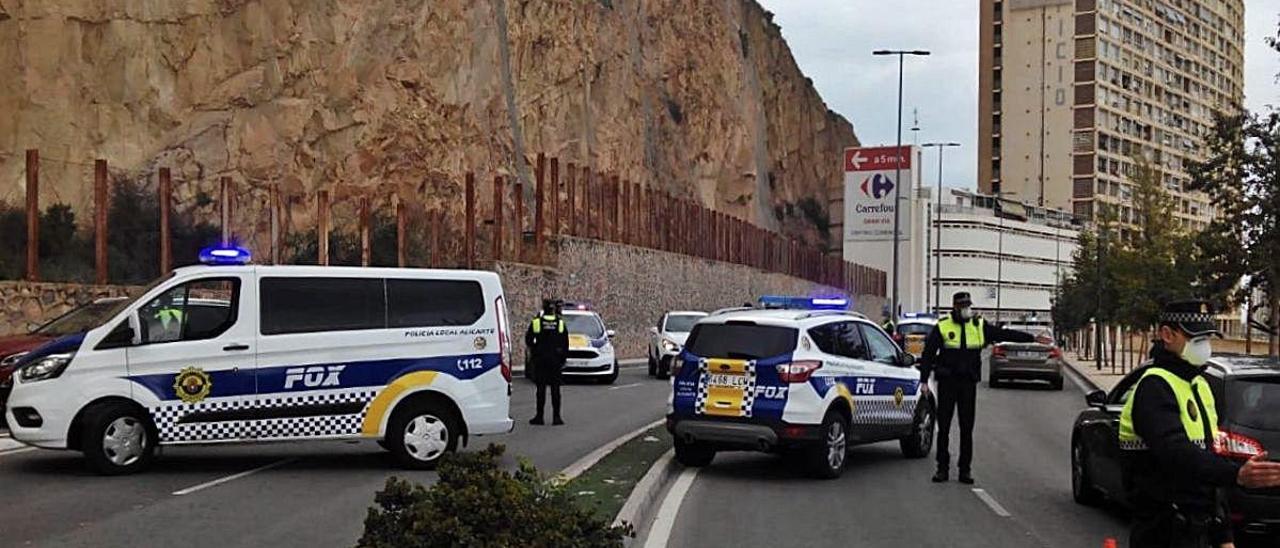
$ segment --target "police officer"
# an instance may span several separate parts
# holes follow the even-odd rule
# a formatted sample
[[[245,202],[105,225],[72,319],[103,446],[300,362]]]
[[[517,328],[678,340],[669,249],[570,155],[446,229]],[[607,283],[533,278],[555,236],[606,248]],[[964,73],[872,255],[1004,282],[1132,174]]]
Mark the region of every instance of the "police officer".
[[[1280,463],[1267,461],[1265,452],[1240,465],[1212,453],[1212,446],[1217,434],[1217,412],[1213,393],[1201,373],[1212,352],[1210,335],[1218,334],[1209,305],[1202,301],[1168,302],[1161,314],[1157,340],[1153,342],[1152,361],[1123,407],[1118,438],[1130,473],[1130,498],[1134,507],[1130,544],[1133,548],[1231,546],[1231,532],[1217,490],[1237,485],[1252,488],[1280,486]]]
[[[544,424],[544,411],[547,387],[550,387],[553,412],[553,425],[562,425],[560,386],[562,382],[561,373],[567,357],[569,344],[566,325],[561,315],[560,304],[550,299],[544,299],[542,303],[542,314],[533,318],[525,336],[525,341],[530,358],[529,365],[536,388],[536,399],[537,411],[529,424],[540,425]]]
[[[972,449],[972,433],[975,421],[976,387],[981,378],[981,351],[986,345],[1001,342],[1034,342],[1034,336],[1018,331],[1006,330],[986,322],[972,313],[970,293],[958,292],[953,295],[953,306],[949,316],[941,319],[926,338],[921,363],[921,378],[926,387],[932,373],[936,373],[937,381],[938,424],[937,439],[937,470],[931,481],[939,483],[949,481],[950,454],[949,449],[951,419],[958,408],[960,433],[959,480],[966,484],[974,483],[971,471]]]

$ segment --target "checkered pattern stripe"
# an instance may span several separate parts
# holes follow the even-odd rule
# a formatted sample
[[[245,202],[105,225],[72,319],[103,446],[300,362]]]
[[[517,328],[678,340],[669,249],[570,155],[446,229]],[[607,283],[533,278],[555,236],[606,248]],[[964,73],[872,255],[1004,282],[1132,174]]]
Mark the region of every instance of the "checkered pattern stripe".
[[[210,399],[193,404],[178,402],[167,402],[150,410],[162,442],[193,442],[248,438],[271,439],[302,438],[359,434],[369,403],[377,395],[377,390],[369,389],[268,395],[258,400]],[[246,409],[253,405],[260,409],[272,409],[310,405],[327,405],[359,402],[363,406],[358,413],[213,422],[179,423],[183,416],[196,412],[219,412]]]
[[[750,418],[754,404],[757,381],[755,361],[748,361],[745,367],[746,385],[743,389],[743,397],[740,403],[739,410],[740,416]],[[697,391],[695,399],[695,414],[705,414],[708,400],[708,389],[711,373],[707,366],[707,360],[703,359],[700,363],[702,373],[697,386]]]
[[[900,406],[895,403],[893,396],[854,396],[854,403],[855,408],[852,423],[862,425],[899,425],[913,421],[917,398],[904,398]]]
[[[1212,316],[1208,314],[1192,313],[1165,313],[1161,315],[1161,321],[1175,323],[1209,323],[1213,322]]]

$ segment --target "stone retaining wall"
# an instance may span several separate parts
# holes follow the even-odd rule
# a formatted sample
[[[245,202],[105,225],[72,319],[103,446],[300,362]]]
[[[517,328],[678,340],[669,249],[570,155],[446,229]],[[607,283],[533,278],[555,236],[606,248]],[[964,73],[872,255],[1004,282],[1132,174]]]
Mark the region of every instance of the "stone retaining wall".
[[[74,308],[98,298],[127,295],[139,288],[132,286],[102,285],[89,285],[69,283],[35,283],[19,281],[0,281],[0,336],[25,333],[54,318]]]
[[[761,294],[826,295],[843,294],[839,291],[781,274],[765,272],[748,267],[648,249],[563,236],[560,240],[557,268],[551,268],[515,263],[501,263],[497,266],[508,298],[512,322],[522,334],[528,320],[537,310],[543,297],[589,301],[610,328],[617,331],[615,343],[622,358],[643,358],[649,329],[665,311],[681,309],[709,311],[755,301]],[[852,296],[856,310],[877,319],[885,300],[881,297]],[[517,363],[522,363],[522,345],[517,343]]]

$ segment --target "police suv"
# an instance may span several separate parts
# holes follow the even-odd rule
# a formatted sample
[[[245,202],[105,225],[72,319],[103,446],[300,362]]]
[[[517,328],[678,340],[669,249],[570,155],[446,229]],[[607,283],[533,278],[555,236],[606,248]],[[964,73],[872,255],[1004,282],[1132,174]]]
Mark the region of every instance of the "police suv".
[[[510,333],[504,294],[498,276],[492,272],[309,266],[257,266],[248,264],[248,251],[235,247],[202,251],[202,265],[180,268],[151,284],[134,299],[119,302],[98,326],[57,339],[27,354],[18,365],[6,411],[13,438],[36,447],[82,450],[92,468],[107,474],[130,473],[145,468],[159,445],[327,439],[374,439],[410,468],[428,468],[471,436],[510,432]]]
[[[900,350],[883,330],[860,314],[845,311],[847,300],[780,297],[761,298],[767,309],[740,309],[714,314],[697,322],[677,360],[666,425],[675,438],[676,460],[687,466],[708,466],[718,450],[794,451],[801,455],[814,475],[824,478],[838,477],[842,472],[850,445],[898,439],[905,457],[924,458],[932,449],[935,403],[913,365],[916,358]]]

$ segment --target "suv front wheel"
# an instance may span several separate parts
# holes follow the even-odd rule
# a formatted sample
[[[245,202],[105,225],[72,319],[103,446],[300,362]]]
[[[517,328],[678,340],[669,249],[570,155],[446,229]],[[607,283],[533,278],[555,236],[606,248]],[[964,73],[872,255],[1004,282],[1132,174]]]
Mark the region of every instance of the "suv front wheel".
[[[935,430],[935,419],[934,412],[935,406],[932,399],[922,398],[916,408],[911,434],[900,439],[900,446],[905,458],[923,458],[929,455],[932,449]]]

